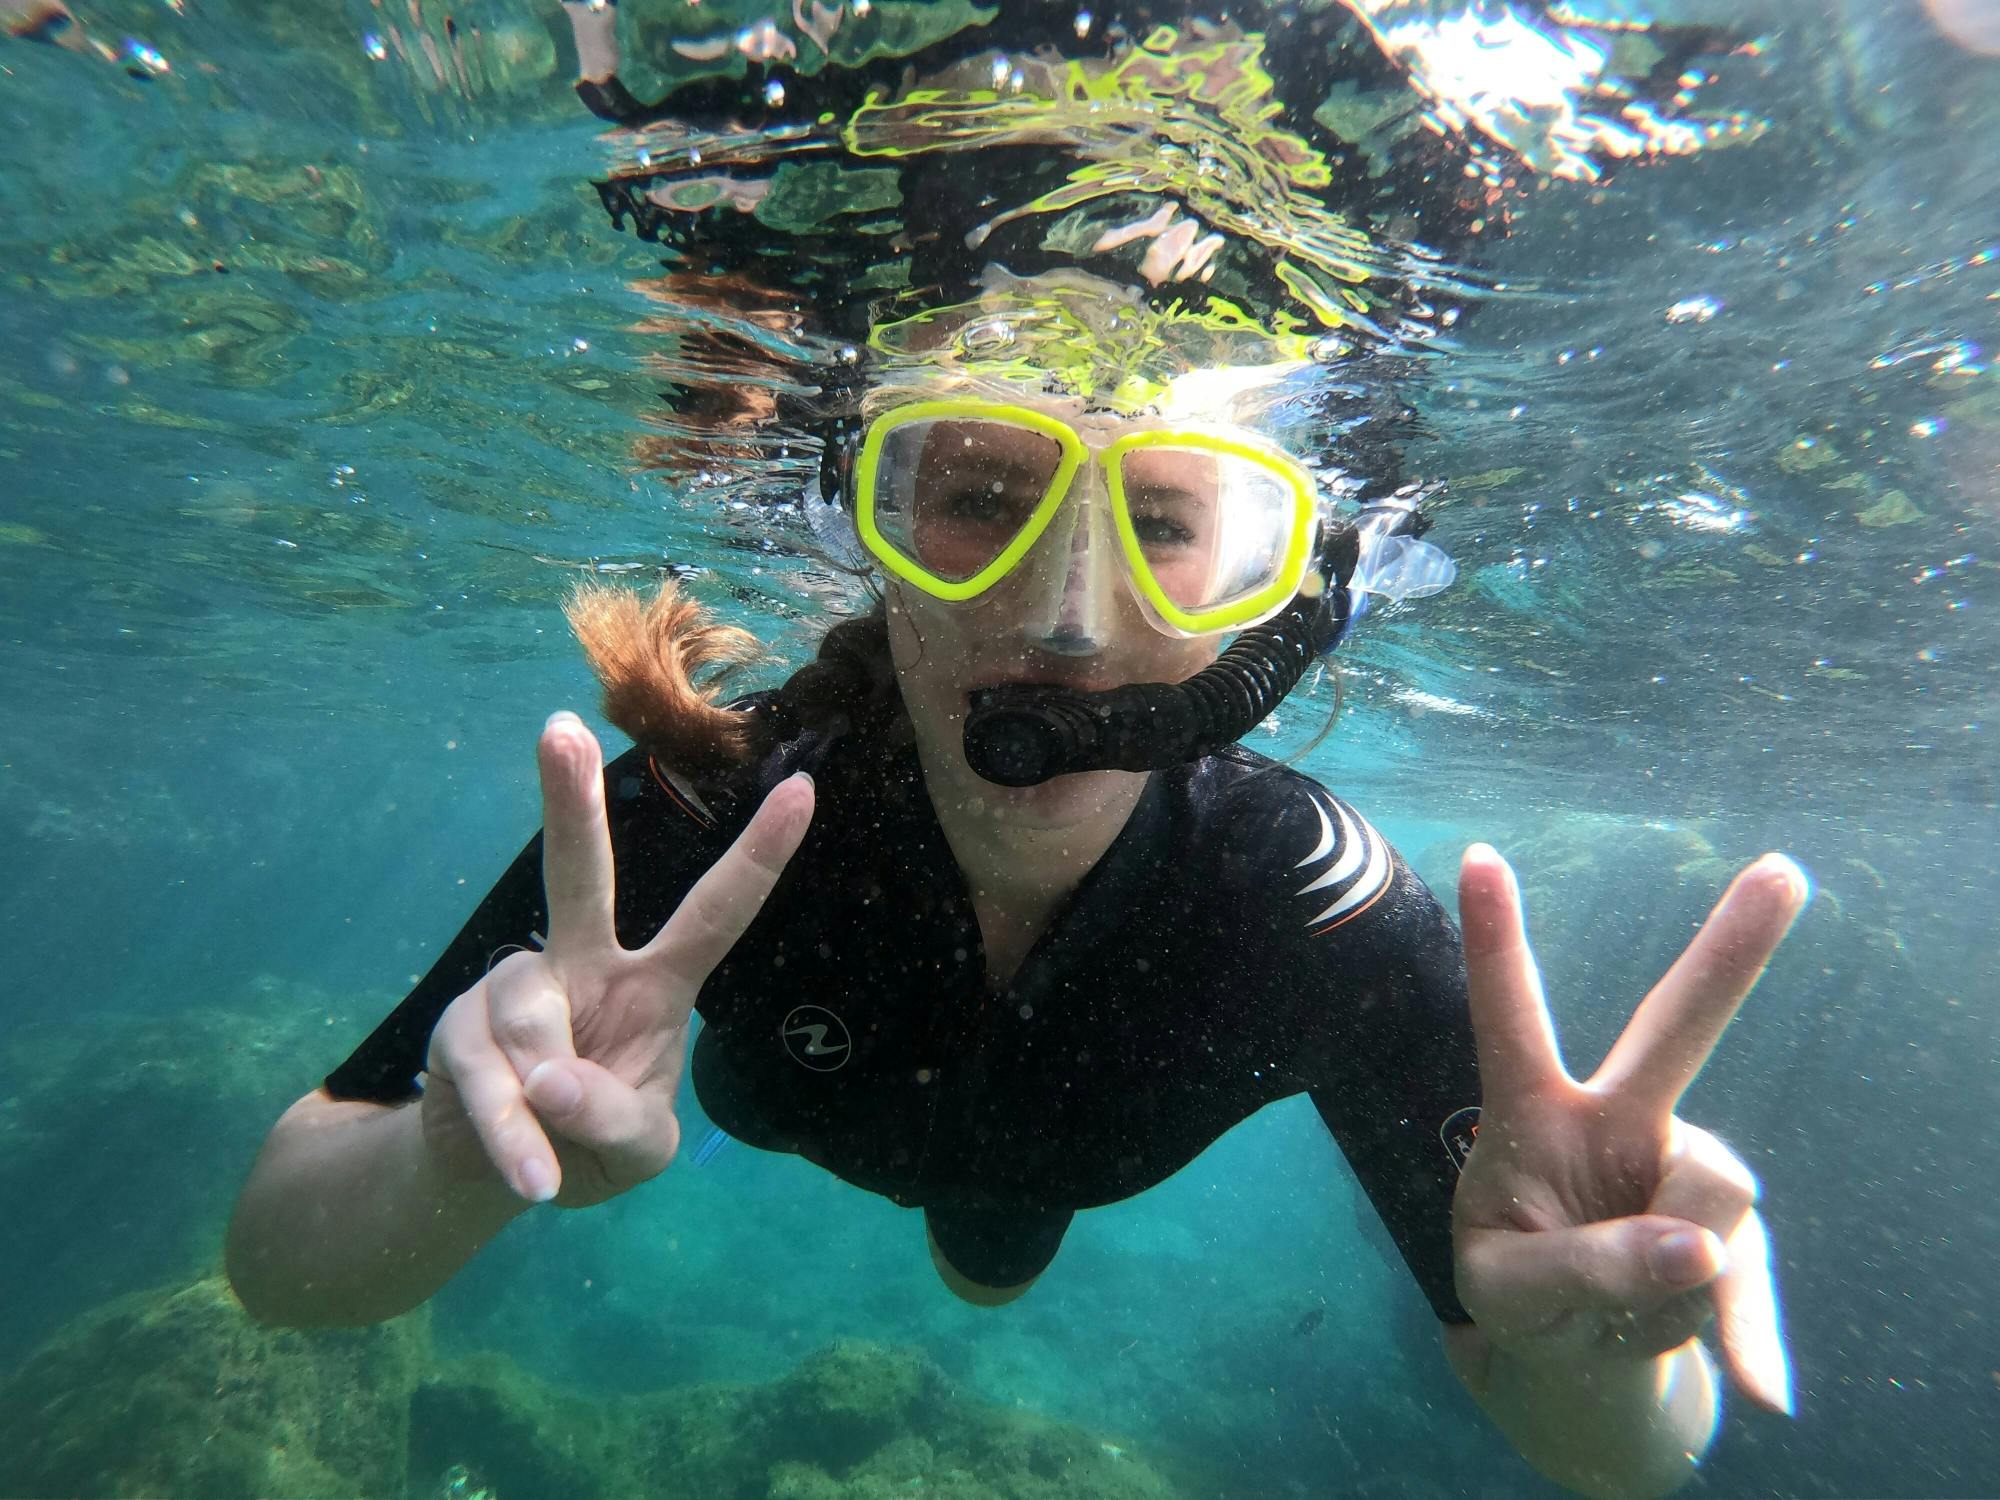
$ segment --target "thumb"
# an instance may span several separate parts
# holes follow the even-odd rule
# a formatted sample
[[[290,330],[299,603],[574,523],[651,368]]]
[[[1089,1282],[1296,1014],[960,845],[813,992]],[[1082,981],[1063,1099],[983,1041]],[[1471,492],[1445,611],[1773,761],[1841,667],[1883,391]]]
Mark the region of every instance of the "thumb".
[[[616,1179],[630,1185],[660,1173],[671,1159],[678,1142],[678,1128],[669,1110],[662,1125],[644,1096],[601,1065],[582,1057],[543,1059],[522,1082],[528,1101],[551,1134],[595,1152]]]
[[[1645,1315],[1721,1275],[1727,1259],[1722,1240],[1701,1225],[1663,1215],[1634,1215],[1571,1228],[1532,1232],[1486,1229],[1471,1232],[1462,1251],[1460,1273],[1469,1308],[1482,1323],[1492,1318],[1504,1329],[1534,1331],[1564,1313]]]

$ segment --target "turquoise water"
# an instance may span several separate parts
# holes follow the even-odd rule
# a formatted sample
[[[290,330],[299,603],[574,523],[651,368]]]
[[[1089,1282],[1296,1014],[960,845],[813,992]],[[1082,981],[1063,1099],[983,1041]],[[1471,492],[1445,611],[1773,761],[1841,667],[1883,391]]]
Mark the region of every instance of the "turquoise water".
[[[697,590],[796,661],[822,621],[828,583],[710,488],[675,492],[627,462],[649,414],[648,247],[611,232],[590,188],[598,130],[569,93],[566,31],[552,5],[468,3],[487,52],[471,96],[363,43],[387,15],[367,3],[77,5],[92,36],[154,47],[171,70],[143,81],[93,55],[0,38],[0,817],[0,907],[14,958],[0,1045],[0,1376],[111,1298],[212,1273],[228,1204],[265,1129],[399,998],[537,822],[533,740],[548,712],[595,696],[555,606],[578,575],[690,571]],[[1984,1495],[1998,1491],[1991,1167],[2000,1079],[1990,917],[1996,898],[1995,660],[2000,660],[2000,253],[2000,63],[1943,40],[1915,4],[1773,4],[1729,13],[1772,37],[1760,69],[1765,141],[1540,200],[1491,268],[1511,288],[1471,320],[1427,406],[1417,471],[1450,481],[1434,535],[1462,568],[1454,590],[1369,622],[1343,654],[1346,710],[1304,765],[1364,809],[1443,893],[1464,841],[1489,838],[1516,861],[1572,1069],[1588,1069],[1743,860],[1781,846],[1813,872],[1818,896],[1685,1107],[1762,1174],[1789,1318],[1801,1416],[1790,1424],[1735,1404],[1700,1484],[1716,1495]],[[841,1337],[922,1349],[968,1401],[1073,1421],[1193,1496],[1552,1494],[1487,1430],[1442,1363],[1426,1311],[1310,1111],[1297,1099],[1248,1123],[1156,1192],[1082,1217],[1043,1286],[997,1313],[960,1307],[935,1282],[914,1218],[800,1164],[738,1147],[587,1215],[530,1215],[435,1300],[425,1362],[492,1350],[573,1394],[778,1380]],[[1322,682],[1251,743],[1296,746],[1332,703]],[[0,1386],[0,1432],[50,1399],[42,1375]],[[228,1403],[217,1397],[132,1439],[169,1449]],[[456,1461],[505,1468],[475,1424],[451,1429]]]

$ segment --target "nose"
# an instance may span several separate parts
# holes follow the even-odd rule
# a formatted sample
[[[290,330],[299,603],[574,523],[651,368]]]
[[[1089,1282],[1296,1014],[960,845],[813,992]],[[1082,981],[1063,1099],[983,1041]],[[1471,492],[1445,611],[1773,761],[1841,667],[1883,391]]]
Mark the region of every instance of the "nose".
[[[1100,650],[1089,572],[1091,563],[1087,526],[1077,526],[1073,537],[1057,608],[1039,642],[1047,649],[1058,654],[1073,656],[1093,655]]]
[[[1034,550],[1042,556],[1030,558],[1030,591],[1021,626],[1022,634],[1036,647],[1052,655],[1084,658],[1104,652],[1111,642],[1118,584],[1107,520],[1086,496],[1078,496]]]

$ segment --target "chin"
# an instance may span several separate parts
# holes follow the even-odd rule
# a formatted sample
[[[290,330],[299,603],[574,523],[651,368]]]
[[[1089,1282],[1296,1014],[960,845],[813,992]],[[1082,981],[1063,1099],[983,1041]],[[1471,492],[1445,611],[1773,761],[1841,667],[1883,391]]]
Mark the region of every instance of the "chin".
[[[1105,798],[1101,780],[1113,772],[1087,772],[1056,777],[1031,787],[1006,787],[974,778],[982,790],[984,802],[998,820],[1035,829],[1055,829],[1073,825],[1101,807]]]
[[[963,719],[953,715],[934,748],[950,768],[943,784],[954,789],[965,809],[999,824],[1035,831],[1057,830],[1076,824],[1102,808],[1107,794],[1106,781],[1129,773],[1101,771],[1063,775],[1033,786],[1011,787],[987,781],[974,772],[964,758],[961,738]]]

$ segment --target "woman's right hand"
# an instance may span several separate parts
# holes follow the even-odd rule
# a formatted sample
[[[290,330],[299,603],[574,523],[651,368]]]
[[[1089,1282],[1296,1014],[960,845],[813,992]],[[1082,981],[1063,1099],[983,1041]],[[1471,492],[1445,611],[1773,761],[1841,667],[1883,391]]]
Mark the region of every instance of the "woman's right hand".
[[[753,920],[803,837],[814,807],[811,779],[798,774],[774,787],[742,833],[643,948],[624,949],[614,930],[614,876],[600,746],[575,714],[552,715],[537,746],[544,808],[544,872],[549,930],[543,951],[510,954],[446,1009],[431,1037],[422,1107],[425,1133],[449,1160],[484,1159],[521,1198],[579,1208],[609,1199],[664,1171],[680,1144],[674,1103],[685,1060],[689,1021],[699,987]]]

